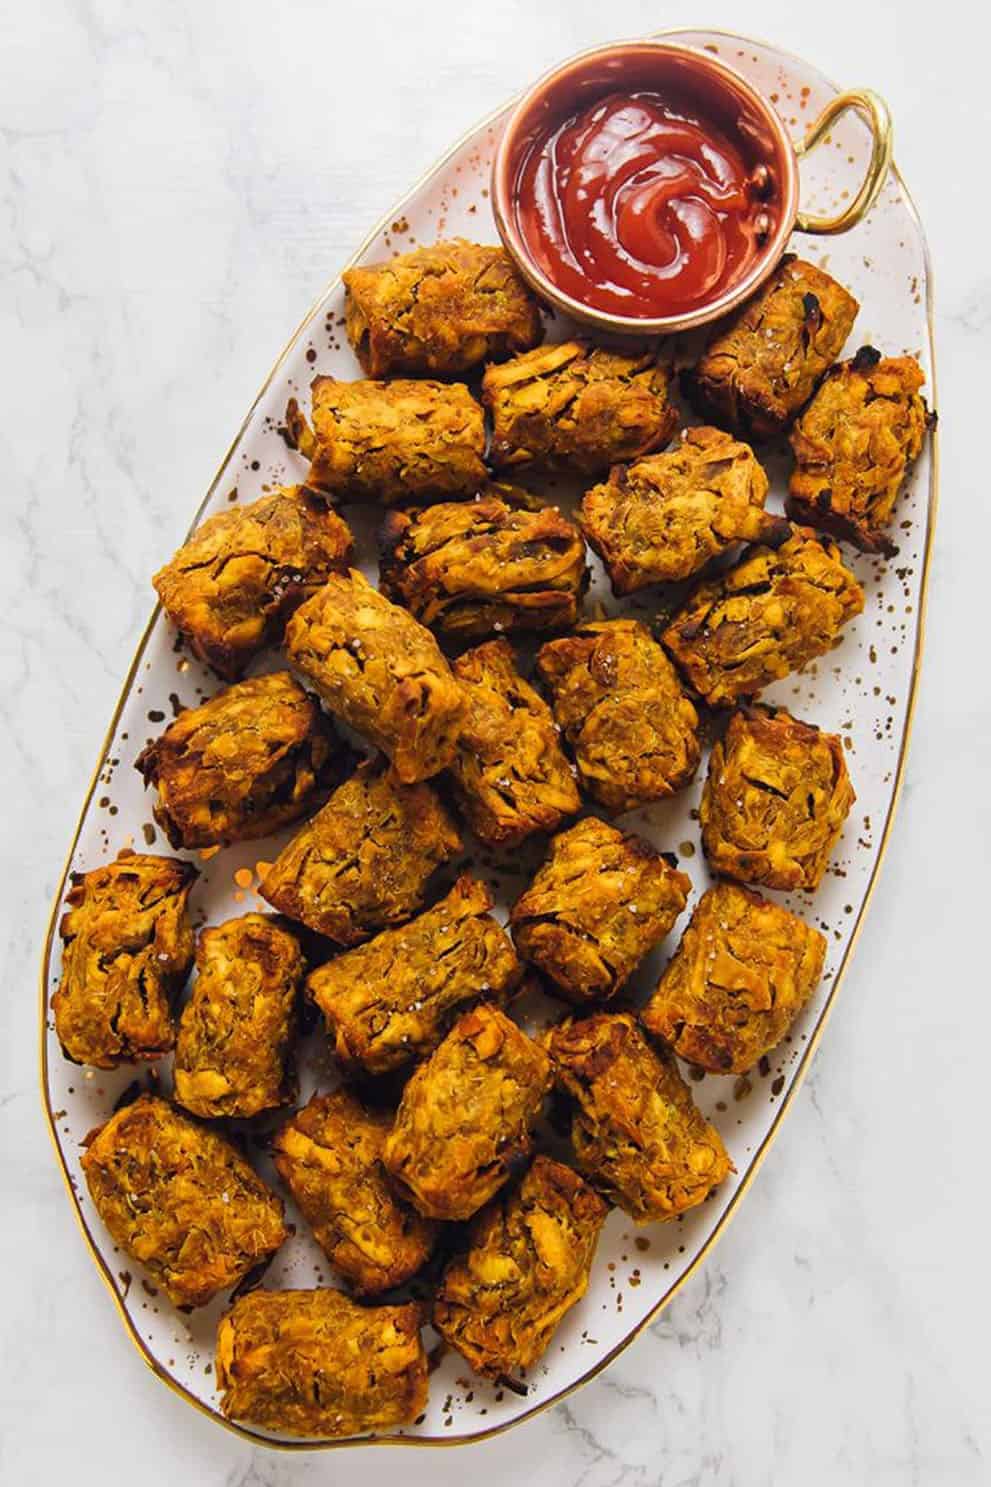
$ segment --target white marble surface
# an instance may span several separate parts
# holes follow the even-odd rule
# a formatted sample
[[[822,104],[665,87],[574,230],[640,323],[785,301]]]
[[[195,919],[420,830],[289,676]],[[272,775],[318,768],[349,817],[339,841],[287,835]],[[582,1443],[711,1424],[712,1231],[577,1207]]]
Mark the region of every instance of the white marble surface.
[[[987,957],[977,947],[987,902],[991,810],[983,781],[991,731],[983,534],[991,511],[983,455],[991,297],[985,143],[991,123],[985,71],[987,28],[964,3],[795,6],[791,0],[710,0],[703,13],[627,0],[402,4],[125,3],[39,1],[4,9],[0,38],[0,340],[3,347],[5,610],[0,637],[0,708],[5,766],[3,872],[5,1034],[0,1044],[0,1317],[0,1481],[11,1486],[190,1481],[202,1487],[281,1487],[343,1477],[357,1484],[516,1480],[587,1487],[723,1487],[979,1483],[988,1479],[985,1068],[989,1034]],[[752,31],[808,56],[841,82],[869,82],[889,98],[898,126],[897,157],[927,223],[937,274],[943,481],[924,678],[901,812],[869,923],[815,1067],[743,1210],[713,1258],[654,1327],[602,1377],[554,1411],[494,1442],[454,1452],[367,1450],[291,1459],[256,1452],[197,1417],[151,1378],[131,1349],[76,1232],[41,1122],[36,1069],[36,961],[49,898],[119,684],[150,606],[147,574],[181,534],[274,354],[323,283],[386,205],[465,127],[559,55],[608,37],[698,22]]]

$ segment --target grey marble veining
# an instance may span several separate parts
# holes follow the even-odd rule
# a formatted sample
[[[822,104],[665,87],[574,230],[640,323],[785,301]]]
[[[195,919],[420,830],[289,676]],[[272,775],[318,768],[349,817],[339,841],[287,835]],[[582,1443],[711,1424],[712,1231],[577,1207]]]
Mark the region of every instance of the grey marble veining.
[[[983,542],[990,504],[983,456],[987,371],[989,209],[978,142],[991,123],[984,71],[988,22],[962,3],[865,7],[848,0],[801,12],[783,0],[713,1],[702,14],[622,0],[604,10],[587,2],[348,6],[322,3],[139,6],[95,0],[43,1],[4,12],[0,53],[0,342],[3,346],[5,610],[0,640],[0,714],[5,760],[3,883],[5,1037],[0,1042],[0,1150],[5,1204],[0,1236],[4,1342],[0,1357],[0,1481],[13,1485],[192,1481],[205,1487],[288,1487],[344,1477],[357,1484],[530,1481],[537,1487],[770,1487],[981,1483],[988,1479],[985,1070],[989,1031],[985,922],[991,813],[983,778],[991,732]],[[40,1118],[36,1073],[36,962],[50,897],[110,711],[152,599],[147,578],[182,532],[274,355],[327,278],[383,210],[455,136],[553,59],[606,37],[697,22],[752,30],[813,59],[842,82],[869,82],[889,98],[898,126],[897,157],[926,221],[936,265],[943,479],[924,675],[903,803],[869,921],[815,1066],[761,1174],[714,1256],[608,1372],[541,1418],[481,1447],[283,1457],[255,1451],[192,1413],[151,1378],[129,1345],[73,1225]]]

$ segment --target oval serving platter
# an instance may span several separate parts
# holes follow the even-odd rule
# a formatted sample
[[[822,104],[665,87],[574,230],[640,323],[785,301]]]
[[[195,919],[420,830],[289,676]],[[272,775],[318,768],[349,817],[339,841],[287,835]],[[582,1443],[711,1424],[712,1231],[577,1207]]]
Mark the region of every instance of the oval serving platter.
[[[772,1057],[743,1079],[708,1075],[692,1085],[697,1103],[720,1130],[738,1169],[706,1202],[677,1222],[638,1229],[616,1210],[603,1231],[587,1296],[566,1317],[522,1396],[473,1376],[458,1355],[434,1353],[428,1412],[416,1426],[359,1443],[442,1444],[480,1440],[542,1410],[606,1366],[668,1302],[713,1246],[748,1188],[809,1065],[853,949],[884,854],[905,761],[922,645],[927,571],[936,505],[935,446],[929,444],[915,467],[895,514],[899,554],[891,560],[855,556],[851,563],[867,592],[866,611],[846,628],[836,651],[762,695],[843,736],[858,798],[824,882],[815,897],[774,895],[823,929],[830,944],[823,981],[789,1036]],[[93,869],[125,846],[166,851],[133,761],[178,709],[213,694],[219,683],[178,645],[175,631],[156,609],[132,663],[74,836],[51,915],[41,967],[42,1093],[53,1140],[83,1235],[135,1346],[151,1369],[179,1395],[228,1429],[266,1445],[301,1450],[357,1443],[276,1437],[223,1419],[219,1409],[212,1363],[216,1324],[227,1298],[188,1316],[175,1311],[110,1240],[89,1200],[79,1161],[87,1133],[104,1121],[136,1076],[133,1065],[109,1073],[77,1067],[64,1059],[51,1024],[50,999],[60,972],[57,930],[69,872]],[[893,170],[871,214],[856,228],[839,238],[796,237],[793,246],[852,288],[862,307],[847,350],[869,341],[889,354],[914,353],[927,371],[926,398],[934,405],[929,271],[922,229],[901,177]],[[346,378],[361,375],[343,335],[343,290],[338,277],[305,319],[268,378],[192,523],[302,476],[306,465],[287,449],[278,430],[290,395],[304,401],[315,370]],[[488,197],[489,168],[508,105],[459,142],[375,229],[352,262],[374,261],[442,236],[498,241]],[[678,31],[665,35],[714,52],[745,75],[776,104],[796,140],[837,88],[809,65],[764,43],[716,32]],[[266,905],[256,895],[259,862],[272,859],[287,834],[196,860],[201,874],[192,899],[195,923],[213,922]],[[868,149],[865,126],[849,115],[803,163],[803,207],[825,212],[856,192]],[[698,894],[708,885],[695,818],[705,765],[693,786],[671,801],[626,815],[621,822],[678,855]],[[335,1279],[290,1202],[286,1207],[298,1230],[264,1277],[268,1285],[309,1286]],[[502,915],[541,853],[541,843],[514,872],[476,850],[472,864],[494,886]],[[315,1030],[301,1050],[301,1099],[337,1081],[324,1037]],[[649,604],[614,600],[595,557],[587,612],[651,614]],[[348,507],[364,569],[373,575],[377,512]],[[641,970],[634,989],[651,986],[687,921],[687,911],[666,942]],[[785,464],[771,459],[772,509],[780,510]],[[549,1003],[528,1009],[536,1025],[544,1025],[562,1007]],[[553,494],[567,508],[575,494],[560,483]],[[549,339],[562,339],[570,327],[551,320]],[[259,1169],[273,1179],[263,1150],[257,1151]]]

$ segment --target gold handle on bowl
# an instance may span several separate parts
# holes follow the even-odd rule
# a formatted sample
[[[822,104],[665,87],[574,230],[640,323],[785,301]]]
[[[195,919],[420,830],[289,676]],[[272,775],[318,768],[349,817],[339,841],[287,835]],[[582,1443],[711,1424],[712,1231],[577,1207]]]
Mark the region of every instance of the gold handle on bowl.
[[[809,129],[804,139],[795,146],[796,157],[802,158],[812,150],[838,117],[853,108],[865,119],[871,133],[871,157],[861,187],[851,202],[835,217],[817,216],[799,211],[795,223],[796,230],[816,234],[837,234],[845,231],[860,221],[874,203],[886,178],[892,160],[893,128],[888,106],[879,95],[868,89],[855,89],[838,95],[829,102]]]

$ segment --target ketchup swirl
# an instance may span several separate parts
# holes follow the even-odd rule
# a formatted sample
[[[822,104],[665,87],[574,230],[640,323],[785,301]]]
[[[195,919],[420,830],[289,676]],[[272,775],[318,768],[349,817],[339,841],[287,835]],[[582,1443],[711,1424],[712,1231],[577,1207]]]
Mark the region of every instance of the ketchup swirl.
[[[611,94],[532,140],[517,172],[515,199],[518,226],[535,261],[556,287],[590,307],[631,317],[645,317],[689,311],[709,302],[743,275],[760,252],[771,223],[771,203],[763,199],[769,183],[766,167],[749,168],[742,149],[711,121],[654,93]]]

